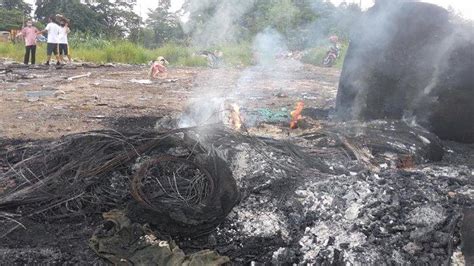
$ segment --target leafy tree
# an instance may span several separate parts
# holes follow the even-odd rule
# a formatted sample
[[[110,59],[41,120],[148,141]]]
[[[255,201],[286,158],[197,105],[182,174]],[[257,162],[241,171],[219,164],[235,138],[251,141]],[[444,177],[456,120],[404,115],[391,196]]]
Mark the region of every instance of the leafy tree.
[[[36,19],[46,22],[48,17],[53,16],[57,14],[61,14],[70,19],[71,23],[71,27],[74,31],[89,32],[100,34],[104,29],[104,25],[102,25],[99,16],[92,10],[87,6],[83,4],[78,0],[37,0],[36,3],[37,8],[35,12]]]
[[[251,11],[253,12],[257,12],[251,15],[256,17],[256,24],[253,26],[254,28],[253,34],[260,32],[266,28],[270,27],[276,30],[286,38],[291,47],[296,45],[301,46],[302,42],[301,38],[306,36],[302,33],[305,27],[314,21],[317,17],[312,6],[316,1],[302,0],[297,1],[293,0],[276,0],[274,1],[260,1],[264,3],[259,3],[258,7]]]
[[[22,27],[24,14],[20,11],[16,10],[9,10],[2,8],[0,8],[0,31],[9,31],[12,29],[19,29]]]
[[[31,12],[31,6],[22,0],[0,0],[0,30],[8,31],[12,29],[17,29],[21,28]]]
[[[0,8],[1,8],[12,11],[13,10],[22,12],[25,16],[29,16],[31,13],[32,9],[30,5],[26,3],[22,0],[0,0]]]
[[[132,11],[136,1],[126,0],[113,0],[115,1],[103,0],[88,1],[80,0],[36,0],[37,9],[35,15],[40,20],[45,20],[50,16],[57,14],[62,14],[71,20],[71,27],[75,30],[82,32],[86,32],[98,35],[103,34],[109,37],[122,37],[139,28],[140,22],[140,18]]]
[[[145,47],[150,48],[154,48],[158,46],[154,40],[154,31],[148,28],[143,27],[139,28],[139,29],[132,31],[128,37],[129,40],[133,42],[144,46]]]
[[[91,3],[86,5],[98,14],[99,21],[105,26],[104,32],[111,37],[121,37],[139,29],[141,21],[141,19],[138,15],[133,12],[133,8],[136,4],[136,0],[96,0]]]
[[[175,42],[183,39],[184,35],[178,15],[169,11],[171,6],[170,0],[159,0],[158,6],[155,10],[151,10],[146,21],[146,28],[152,32],[152,46],[159,46],[167,42],[171,41]]]

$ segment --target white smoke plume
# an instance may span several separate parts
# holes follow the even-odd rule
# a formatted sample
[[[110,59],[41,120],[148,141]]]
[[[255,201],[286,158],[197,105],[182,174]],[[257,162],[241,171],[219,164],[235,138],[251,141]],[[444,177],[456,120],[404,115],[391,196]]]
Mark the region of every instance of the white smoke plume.
[[[195,88],[197,95],[202,95],[190,103],[180,120],[179,127],[187,127],[215,123],[222,119],[226,110],[226,103],[234,103],[244,107],[251,101],[257,101],[265,97],[269,97],[268,92],[261,92],[264,90],[255,90],[256,87],[261,88],[284,91],[289,86],[288,82],[302,66],[301,62],[283,57],[289,53],[282,35],[272,29],[266,29],[255,37],[252,47],[255,59],[255,64],[242,70],[238,75],[238,77],[233,86],[224,89],[221,85],[226,83],[223,73],[216,70],[210,73],[206,73],[204,87]]]
[[[244,1],[236,0],[227,0],[223,1],[213,0],[194,0],[189,2],[190,6],[189,9],[191,13],[207,10],[215,7],[215,12],[211,15],[211,19],[207,20],[204,25],[196,25],[191,22],[185,23],[183,27],[186,33],[190,33],[190,31],[194,31],[192,34],[192,40],[194,45],[200,47],[206,47],[214,45],[238,40],[240,36],[238,23],[242,17],[254,4],[256,0],[248,0]]]

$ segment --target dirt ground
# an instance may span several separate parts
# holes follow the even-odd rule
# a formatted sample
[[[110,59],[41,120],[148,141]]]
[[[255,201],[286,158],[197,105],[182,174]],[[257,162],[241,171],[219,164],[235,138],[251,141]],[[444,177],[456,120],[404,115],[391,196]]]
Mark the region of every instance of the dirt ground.
[[[306,107],[313,107],[328,109],[334,106],[337,84],[340,73],[338,69],[326,68],[304,65],[290,71],[283,71],[254,68],[246,69],[229,68],[219,69],[195,68],[171,68],[168,77],[147,83],[147,66],[122,66],[93,68],[77,66],[67,66],[62,69],[13,69],[12,73],[0,75],[0,139],[45,139],[56,138],[66,134],[120,126],[138,127],[151,125],[141,125],[147,117],[150,123],[156,118],[180,113],[187,103],[210,96],[217,97],[224,95],[234,99],[245,107],[252,108],[292,109],[296,100],[303,100]],[[67,78],[90,73],[90,76],[69,80]],[[134,124],[134,117],[141,117],[140,123]]]
[[[108,128],[136,131],[153,128],[159,117],[180,114],[188,103],[223,96],[237,102],[244,108],[268,108],[274,110],[291,110],[297,100],[304,100],[306,107],[330,110],[334,105],[340,71],[336,69],[322,68],[306,65],[301,65],[291,71],[254,68],[245,69],[233,68],[214,69],[202,68],[170,68],[168,77],[147,82],[147,66],[118,65],[113,67],[105,67],[93,68],[76,65],[57,69],[53,67],[46,69],[42,66],[34,69],[14,68],[10,71],[0,72],[0,150],[4,150],[16,143],[31,141],[55,139],[68,134]],[[101,221],[100,216],[94,217],[80,217],[76,220],[41,222],[29,219],[24,223],[25,229],[12,231],[0,246],[0,261],[10,264],[30,264],[34,263],[57,264],[66,263],[70,264],[83,263],[100,265],[105,263],[91,249],[87,248],[89,239],[96,227]],[[71,80],[67,78],[91,73],[89,76]]]

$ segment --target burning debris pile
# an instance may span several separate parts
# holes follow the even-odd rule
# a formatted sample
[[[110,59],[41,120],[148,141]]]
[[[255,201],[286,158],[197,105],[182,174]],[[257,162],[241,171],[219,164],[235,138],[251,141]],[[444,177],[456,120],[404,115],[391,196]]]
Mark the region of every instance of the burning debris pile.
[[[99,217],[101,213],[121,208],[133,222],[151,224],[157,235],[169,234],[185,252],[196,251],[196,247],[212,249],[238,263],[247,263],[252,261],[282,263],[315,263],[344,262],[373,264],[390,261],[394,263],[432,263],[447,262],[460,243],[459,225],[463,206],[472,206],[472,166],[462,161],[447,166],[442,159],[447,149],[433,134],[399,121],[375,121],[368,123],[346,123],[334,126],[329,124],[319,131],[309,130],[288,140],[278,140],[242,134],[215,125],[170,131],[166,133],[151,132],[138,134],[103,131],[68,136],[58,141],[16,147],[5,154],[4,171],[0,176],[0,207],[3,239],[22,226],[22,220],[51,221],[81,217]]]
[[[235,179],[244,192],[242,201],[231,212],[225,222],[212,235],[212,239],[217,239],[216,249],[240,262],[259,261],[271,261],[275,263],[320,263],[343,262],[376,264],[390,261],[396,263],[432,263],[449,261],[453,251],[460,241],[458,223],[461,217],[462,207],[472,204],[472,190],[471,169],[466,166],[442,166],[443,147],[435,136],[420,128],[413,128],[400,121],[375,121],[367,124],[349,123],[316,132],[306,133],[287,142],[271,141],[272,145],[259,146],[247,139],[215,136],[213,144],[232,166]]]

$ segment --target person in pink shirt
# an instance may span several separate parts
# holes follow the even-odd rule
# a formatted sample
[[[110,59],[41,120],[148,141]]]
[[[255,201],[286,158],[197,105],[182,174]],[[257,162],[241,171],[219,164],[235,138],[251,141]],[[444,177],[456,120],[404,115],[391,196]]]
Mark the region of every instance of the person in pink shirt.
[[[33,65],[35,64],[36,46],[36,40],[37,36],[40,32],[37,28],[33,26],[32,20],[28,20],[26,26],[21,31],[18,35],[19,36],[23,36],[25,41],[25,46],[26,52],[24,58],[24,64],[28,64],[28,63],[30,59],[30,53],[31,55],[31,64]]]

